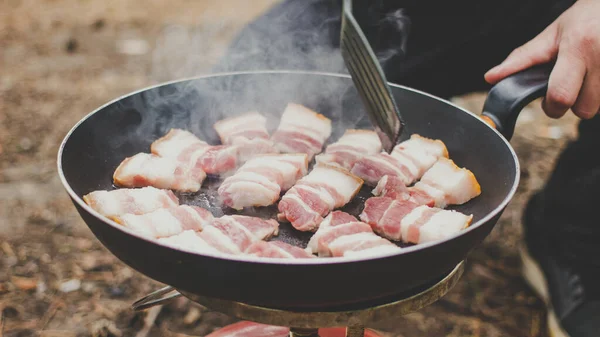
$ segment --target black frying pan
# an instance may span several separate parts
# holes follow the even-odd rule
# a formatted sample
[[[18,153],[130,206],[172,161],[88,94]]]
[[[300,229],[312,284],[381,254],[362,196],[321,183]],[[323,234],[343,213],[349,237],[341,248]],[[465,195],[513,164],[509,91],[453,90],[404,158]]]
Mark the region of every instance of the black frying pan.
[[[517,116],[523,106],[546,91],[548,68],[536,68],[513,76],[496,85],[490,92],[484,111],[488,122],[493,121],[500,133],[475,115],[439,98],[402,86],[392,85],[392,92],[407,124],[402,139],[413,133],[443,140],[456,163],[473,171],[482,186],[482,195],[455,210],[474,214],[474,222],[466,231],[444,241],[407,247],[399,253],[373,258],[329,258],[306,260],[265,259],[241,256],[221,257],[184,252],[156,244],[99,215],[83,202],[82,196],[94,190],[114,188],[111,178],[116,167],[125,157],[148,151],[151,143],[172,128],[183,128],[216,145],[219,139],[211,126],[226,115],[256,110],[268,115],[272,128],[277,126],[279,115],[288,101],[301,103],[331,118],[334,130],[330,141],[335,141],[347,127],[369,128],[370,124],[350,78],[344,75],[320,73],[279,71],[232,73],[172,82],[142,90],[108,103],[85,117],[68,133],[58,152],[58,169],[62,182],[82,218],[101,242],[124,263],[153,279],[170,285],[184,292],[272,307],[303,310],[319,309],[380,299],[415,288],[443,275],[467,257],[468,253],[488,235],[515,192],[519,178],[518,160],[509,143]],[[179,194],[181,203],[194,204],[210,209],[216,216],[232,212],[215,206],[215,179],[210,179],[200,193],[191,195]],[[282,223],[276,239],[304,247],[311,235],[293,230],[289,224]],[[356,199],[343,209],[357,216],[372,188],[365,187]],[[274,217],[274,207],[249,210],[243,214]]]

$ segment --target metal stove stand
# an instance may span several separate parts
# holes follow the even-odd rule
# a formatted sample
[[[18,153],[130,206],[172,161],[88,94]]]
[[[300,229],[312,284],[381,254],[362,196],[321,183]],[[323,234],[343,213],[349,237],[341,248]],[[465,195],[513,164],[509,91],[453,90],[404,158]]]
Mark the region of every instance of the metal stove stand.
[[[208,308],[243,320],[277,326],[290,327],[290,337],[318,337],[318,328],[341,327],[347,327],[346,337],[363,337],[365,327],[373,327],[392,318],[402,316],[419,310],[437,301],[452,289],[458,282],[464,271],[464,262],[461,262],[444,278],[424,290],[417,291],[413,294],[404,295],[398,299],[391,299],[384,303],[359,305],[344,309],[316,312],[290,311],[256,306],[238,302],[223,300],[182,292],[180,294]],[[144,298],[134,304],[134,309],[138,310],[162,303],[166,299],[175,298],[178,294],[157,299],[157,293]]]

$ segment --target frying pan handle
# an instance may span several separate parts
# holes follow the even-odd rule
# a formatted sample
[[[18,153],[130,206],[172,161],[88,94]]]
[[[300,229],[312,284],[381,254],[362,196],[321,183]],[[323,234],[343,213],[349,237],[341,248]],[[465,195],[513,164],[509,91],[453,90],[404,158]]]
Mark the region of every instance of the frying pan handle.
[[[508,140],[512,138],[517,118],[523,108],[537,98],[545,96],[548,86],[548,81],[553,65],[545,64],[530,68],[514,74],[502,80],[492,87],[488,95],[483,108],[482,117],[486,122],[494,127]]]

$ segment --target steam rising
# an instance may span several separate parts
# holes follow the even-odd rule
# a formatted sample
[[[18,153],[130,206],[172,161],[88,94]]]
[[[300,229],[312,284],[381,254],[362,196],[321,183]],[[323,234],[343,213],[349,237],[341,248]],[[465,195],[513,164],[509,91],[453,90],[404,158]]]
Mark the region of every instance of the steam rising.
[[[212,126],[217,120],[253,110],[267,116],[270,132],[277,127],[280,115],[288,102],[300,103],[333,119],[334,130],[331,139],[336,140],[346,128],[371,128],[351,81],[312,76],[292,75],[224,76],[217,79],[183,82],[178,85],[154,89],[120,103],[130,108],[131,115],[122,122],[133,124],[125,131],[109,139],[112,148],[123,147],[124,157],[135,153],[166,133],[171,128],[185,128],[209,143],[217,144],[218,140]],[[214,18],[200,18],[199,22],[210,22],[193,28],[178,26],[167,27],[157,41],[152,54],[151,78],[156,83],[220,72],[275,70],[317,71],[348,74],[339,49],[340,18],[341,6],[333,6],[327,1],[303,0],[286,2],[285,8],[277,5],[260,18],[247,26],[230,42],[223,42],[222,33],[228,27],[224,24],[214,24]],[[369,41],[393,40],[382,48],[374,47],[382,66],[395,56],[406,52],[406,40],[410,21],[402,9],[384,14],[380,21],[393,35],[375,37]],[[102,133],[100,142],[107,142]]]

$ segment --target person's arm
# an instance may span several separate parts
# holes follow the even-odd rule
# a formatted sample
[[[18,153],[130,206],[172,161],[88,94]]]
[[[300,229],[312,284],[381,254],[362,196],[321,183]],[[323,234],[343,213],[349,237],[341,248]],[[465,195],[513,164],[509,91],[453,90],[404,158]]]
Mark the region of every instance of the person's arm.
[[[556,61],[550,76],[547,95],[543,101],[542,106],[547,115],[554,118],[561,118],[569,108],[579,117],[585,119],[591,118],[599,112],[600,108],[600,0],[578,0],[541,33],[529,42],[516,49],[499,65],[491,69],[485,74],[485,78],[489,83],[494,84],[507,76],[535,65]]]

